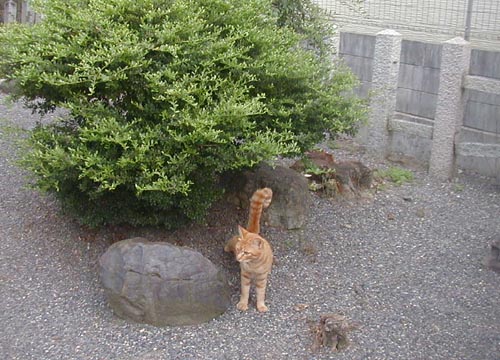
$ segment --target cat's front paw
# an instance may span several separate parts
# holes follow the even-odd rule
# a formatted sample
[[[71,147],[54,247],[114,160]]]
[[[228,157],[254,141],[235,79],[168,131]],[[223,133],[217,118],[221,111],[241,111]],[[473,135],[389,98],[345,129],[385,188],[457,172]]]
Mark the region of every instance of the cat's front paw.
[[[260,312],[266,312],[268,311],[268,307],[264,304],[257,304],[257,310]]]
[[[237,305],[237,309],[242,310],[240,311],[244,311],[248,310],[248,303],[244,302],[242,302],[240,301]]]

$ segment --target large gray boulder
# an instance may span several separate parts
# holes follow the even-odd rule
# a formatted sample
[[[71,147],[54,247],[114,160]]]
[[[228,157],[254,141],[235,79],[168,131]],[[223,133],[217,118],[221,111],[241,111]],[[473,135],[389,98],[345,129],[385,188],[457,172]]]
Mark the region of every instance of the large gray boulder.
[[[119,317],[137,322],[151,324],[157,326],[199,324],[210,320],[222,314],[230,306],[230,290],[223,276],[211,262],[199,253],[191,249],[178,247],[164,242],[151,242],[143,238],[133,238],[118,242],[109,247],[99,260],[101,280],[111,307]]]
[[[307,180],[304,176],[289,168],[281,166],[272,167],[263,163],[253,169],[229,176],[225,180],[225,186],[228,191],[227,198],[236,205],[246,209],[249,207],[249,200],[256,189],[264,187],[268,187],[272,189],[273,193],[273,197],[270,207],[264,211],[263,219],[266,224],[270,226],[282,227],[286,229],[294,229],[301,228],[304,224],[307,218],[311,199]]]

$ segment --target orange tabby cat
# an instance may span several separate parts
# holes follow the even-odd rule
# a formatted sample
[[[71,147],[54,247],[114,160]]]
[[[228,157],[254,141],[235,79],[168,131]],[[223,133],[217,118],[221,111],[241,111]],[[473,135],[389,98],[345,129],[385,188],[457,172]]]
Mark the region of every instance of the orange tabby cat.
[[[273,253],[270,244],[264,239],[257,234],[260,232],[260,220],[263,209],[270,205],[272,198],[272,190],[268,188],[262,188],[254,192],[251,199],[249,218],[247,229],[239,226],[239,236],[235,236],[229,240],[224,249],[227,252],[233,252],[240,263],[241,273],[241,293],[240,300],[237,306],[238,309],[244,311],[248,309],[249,290],[253,280],[256,288],[257,302],[257,309],[262,312],[269,310],[265,304],[265,293],[267,281],[267,277],[271,269],[273,261]]]
[[[268,275],[271,270],[273,262],[273,254],[271,246],[265,239],[254,233],[250,232],[239,226],[239,239],[236,243],[235,248],[236,261],[240,262],[241,276],[241,289],[240,300],[237,305],[238,309],[244,311],[248,310],[248,304],[250,288],[253,281],[256,289],[257,307],[259,312],[265,312],[269,309],[265,304],[265,295]]]

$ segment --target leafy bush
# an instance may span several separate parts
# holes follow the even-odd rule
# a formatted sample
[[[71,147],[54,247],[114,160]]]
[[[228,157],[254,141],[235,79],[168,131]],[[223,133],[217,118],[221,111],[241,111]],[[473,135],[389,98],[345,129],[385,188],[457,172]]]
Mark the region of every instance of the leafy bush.
[[[36,126],[30,137],[31,152],[25,156],[24,165],[35,174],[37,187],[56,194],[64,207],[86,224],[96,226],[108,223],[117,223],[177,225],[183,220],[200,220],[220,192],[216,186],[219,175],[227,171],[249,167],[275,156],[299,153],[321,140],[324,132],[354,132],[364,110],[359,99],[347,95],[356,83],[352,75],[339,65],[332,63],[323,51],[308,51],[302,45],[311,31],[302,32],[284,23],[279,4],[264,0],[39,0],[38,11],[44,15],[43,21],[31,27],[12,25],[0,27],[0,75],[17,80],[13,98],[24,98],[33,109],[42,113],[61,108],[68,109],[68,115],[55,123]],[[320,24],[319,17],[306,21]]]

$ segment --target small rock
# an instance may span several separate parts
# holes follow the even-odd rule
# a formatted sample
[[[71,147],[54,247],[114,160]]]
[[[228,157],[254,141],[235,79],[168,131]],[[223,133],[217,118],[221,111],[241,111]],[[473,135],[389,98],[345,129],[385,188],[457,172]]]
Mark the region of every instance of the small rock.
[[[307,304],[298,304],[294,306],[294,310],[298,312],[303,311],[309,307],[309,305]]]
[[[491,247],[490,254],[485,258],[484,263],[488,268],[497,272],[500,272],[500,240],[498,240],[491,244]]]

